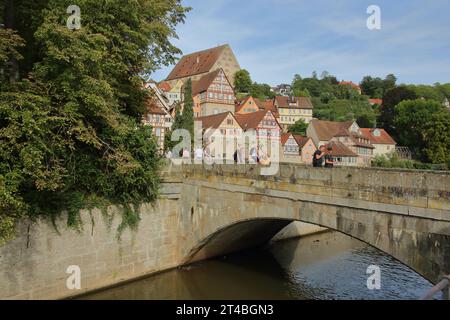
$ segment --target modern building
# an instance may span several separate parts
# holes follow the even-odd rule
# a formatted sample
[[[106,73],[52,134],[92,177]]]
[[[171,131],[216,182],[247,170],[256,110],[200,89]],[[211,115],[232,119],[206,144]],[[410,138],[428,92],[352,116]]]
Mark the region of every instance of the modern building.
[[[305,121],[308,124],[313,118],[313,105],[310,98],[306,97],[292,97],[276,96],[274,101],[274,105],[279,113],[279,121],[284,131],[286,132],[289,126],[294,124],[301,119]]]
[[[218,69],[214,71],[206,74],[197,81],[192,81],[192,92],[194,103],[194,117],[203,117],[216,114],[235,111],[235,95],[234,90],[230,82],[223,69]]]
[[[369,139],[371,143],[375,148],[373,154],[375,156],[382,155],[386,156],[396,151],[396,147],[397,143],[384,129],[380,129],[376,128],[375,129],[365,128],[360,128],[362,134]]]
[[[173,87],[179,79],[184,83],[189,79],[193,81],[198,81],[205,75],[222,68],[230,82],[234,86],[234,74],[241,69],[231,47],[227,44],[221,46],[193,53],[182,57],[169,75],[166,80]]]

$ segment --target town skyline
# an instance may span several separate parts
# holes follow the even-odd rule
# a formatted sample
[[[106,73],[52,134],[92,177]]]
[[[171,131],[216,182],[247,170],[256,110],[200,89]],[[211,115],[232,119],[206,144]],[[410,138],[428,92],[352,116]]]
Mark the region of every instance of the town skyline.
[[[327,0],[319,6],[312,4],[302,5],[301,1],[289,0],[263,0],[257,7],[250,3],[239,3],[239,10],[233,13],[231,9],[237,7],[235,0],[220,0],[206,6],[203,0],[185,0],[184,5],[192,7],[192,11],[188,13],[185,23],[178,26],[177,31],[179,38],[174,40],[174,44],[182,50],[184,55],[207,48],[228,44],[233,48],[242,68],[249,71],[254,81],[274,86],[283,83],[291,83],[295,73],[307,78],[315,71],[320,75],[322,71],[327,71],[342,80],[351,81],[358,83],[367,75],[384,78],[387,74],[396,74],[399,83],[412,84],[422,84],[447,83],[450,72],[450,35],[445,31],[450,29],[450,21],[445,18],[445,12],[449,12],[450,4],[439,1],[423,5],[423,1],[416,0],[401,4],[384,1],[376,2],[381,9],[382,29],[370,31],[366,26],[368,15],[366,11],[371,1],[335,3]],[[150,75],[153,80],[158,81],[164,80],[169,74],[174,64],[161,69]],[[308,30],[307,34],[299,31],[299,36],[292,36],[292,30]],[[264,19],[245,19],[252,16],[251,12]],[[442,10],[447,6],[449,10]],[[208,28],[201,27],[208,24]]]

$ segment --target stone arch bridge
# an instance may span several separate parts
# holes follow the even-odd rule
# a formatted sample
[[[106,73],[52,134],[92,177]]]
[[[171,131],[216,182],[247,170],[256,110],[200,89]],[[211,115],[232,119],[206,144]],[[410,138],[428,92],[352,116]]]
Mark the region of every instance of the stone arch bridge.
[[[155,204],[141,206],[141,222],[137,231],[127,230],[118,242],[113,231],[121,223],[119,218],[112,218],[112,225],[108,224],[99,209],[83,214],[84,228],[81,232],[67,231],[57,234],[49,222],[30,223],[26,221],[20,224],[17,238],[0,248],[0,298],[48,299],[73,296],[189,263],[264,244],[292,221],[301,221],[336,230],[363,241],[391,255],[433,282],[450,273],[450,173],[440,172],[352,168],[323,169],[291,164],[281,164],[279,172],[272,176],[262,176],[260,167],[249,165],[181,165],[167,165],[162,175],[163,183],[160,199]],[[67,288],[67,266],[79,266],[81,271],[81,290]],[[117,208],[110,208],[108,214],[112,217]],[[65,222],[59,221],[60,231]]]
[[[222,255],[266,243],[277,233],[293,221],[300,221],[339,231],[360,240],[389,254],[434,283],[450,271],[450,174],[446,173],[375,169],[345,168],[326,169],[287,164],[280,166],[279,174],[272,176],[260,175],[260,168],[248,166],[187,166],[182,169],[183,191],[180,198],[182,215],[191,232],[179,235],[187,241],[182,251],[186,263]]]

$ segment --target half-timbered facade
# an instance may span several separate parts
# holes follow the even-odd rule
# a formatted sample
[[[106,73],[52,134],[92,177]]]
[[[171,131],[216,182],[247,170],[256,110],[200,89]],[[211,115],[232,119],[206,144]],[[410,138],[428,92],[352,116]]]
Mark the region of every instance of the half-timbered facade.
[[[235,94],[233,88],[222,68],[217,70],[205,75],[199,80],[192,83],[192,89],[194,104],[194,116],[199,117],[203,117],[226,112],[235,112]]]

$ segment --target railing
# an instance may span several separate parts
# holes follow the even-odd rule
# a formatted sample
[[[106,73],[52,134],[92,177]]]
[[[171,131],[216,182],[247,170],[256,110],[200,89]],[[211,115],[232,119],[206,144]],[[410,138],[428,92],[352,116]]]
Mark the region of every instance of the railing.
[[[444,276],[442,280],[427,293],[421,300],[432,300],[438,293],[442,291],[443,293],[443,299],[446,300],[450,300],[450,275],[448,276]]]

